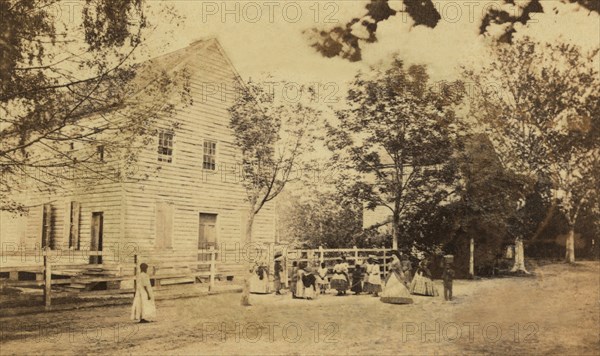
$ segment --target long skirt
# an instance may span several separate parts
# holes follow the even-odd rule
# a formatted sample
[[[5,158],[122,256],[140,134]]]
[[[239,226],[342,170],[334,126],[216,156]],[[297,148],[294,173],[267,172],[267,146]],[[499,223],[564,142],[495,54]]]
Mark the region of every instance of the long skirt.
[[[381,283],[382,285],[381,277],[379,273],[379,267],[377,267],[377,272],[375,273],[370,273],[367,278],[367,280],[364,286],[364,291],[367,293],[378,293],[382,291],[382,288]]]
[[[274,280],[274,288],[277,292],[281,290],[282,286],[281,279],[279,277],[275,277]]]
[[[409,287],[411,283],[413,278],[412,279],[412,274],[410,270],[405,270],[407,271],[403,271],[405,277],[403,281],[406,286]]]
[[[310,286],[308,287],[304,287],[304,295],[303,297],[307,299],[314,299],[316,295],[315,287],[314,286]]]
[[[154,298],[148,299],[148,295],[144,289],[138,289],[135,294],[131,314],[131,320],[139,320],[143,319],[149,321],[153,321],[156,317],[156,310]]]
[[[297,298],[304,298],[305,296],[305,288],[303,283],[299,278],[296,283],[295,292],[294,296]]]
[[[410,285],[409,291],[413,294],[427,296],[435,296],[439,295],[437,291],[434,286],[433,281],[429,278],[418,273],[414,277]]]
[[[269,287],[269,281],[267,276],[264,276],[262,280],[257,274],[253,274],[253,275],[250,280],[250,293],[259,294],[266,294],[270,292]]]
[[[382,287],[381,284],[377,284],[369,282],[365,282],[364,285],[364,292],[369,293],[379,293],[382,291]]]
[[[290,281],[290,283],[289,288],[292,295],[293,296],[295,296],[296,292],[297,280],[297,278],[292,278]]]
[[[408,289],[404,284],[404,280],[399,277],[396,273],[391,273],[388,277],[382,292],[380,300],[385,303],[400,304],[409,304],[413,303],[413,299],[410,297],[410,293]]]
[[[316,284],[318,288],[322,289],[326,288],[329,284],[329,281],[327,277],[321,278],[323,277],[317,276],[316,280]]]
[[[354,277],[352,280],[352,284],[351,288],[350,288],[352,292],[359,293],[363,292],[363,282],[361,277]]]
[[[334,274],[331,279],[330,282],[330,288],[335,289],[341,292],[342,291],[346,291],[348,288],[349,283],[344,274]]]

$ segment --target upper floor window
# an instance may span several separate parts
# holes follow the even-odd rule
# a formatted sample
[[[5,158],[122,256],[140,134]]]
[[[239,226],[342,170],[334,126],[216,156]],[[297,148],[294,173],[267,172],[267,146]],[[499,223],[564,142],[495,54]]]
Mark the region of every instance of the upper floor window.
[[[158,152],[158,161],[172,163],[173,147],[173,133],[168,131],[162,131],[159,133]]]
[[[216,170],[216,147],[217,143],[214,141],[205,140],[203,147],[203,169],[210,170]]]

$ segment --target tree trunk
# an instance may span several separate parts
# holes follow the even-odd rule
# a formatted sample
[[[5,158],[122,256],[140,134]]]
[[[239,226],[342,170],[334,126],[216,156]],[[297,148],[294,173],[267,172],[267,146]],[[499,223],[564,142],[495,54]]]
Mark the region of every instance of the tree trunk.
[[[392,219],[392,250],[397,251],[398,249],[399,229],[399,218],[398,213],[394,213]]]
[[[568,236],[566,242],[566,254],[565,258],[566,262],[570,263],[574,263],[575,261],[575,235],[574,226],[570,226]]]
[[[245,269],[244,273],[245,275],[243,286],[242,294],[240,302],[242,306],[250,306],[250,282],[253,272],[253,268],[254,266],[253,261],[250,260],[250,256],[244,256],[243,264]],[[243,244],[242,251],[246,251],[250,248],[250,244],[252,241],[252,231],[255,215],[253,207],[248,214],[246,221],[246,225]]]
[[[469,274],[470,278],[474,278],[475,275],[474,270],[474,239],[472,236],[470,239],[470,249],[469,268]]]
[[[529,274],[525,267],[524,248],[523,241],[521,238],[517,237],[515,240],[515,261],[513,266],[510,272],[514,272],[521,271],[527,274]]]

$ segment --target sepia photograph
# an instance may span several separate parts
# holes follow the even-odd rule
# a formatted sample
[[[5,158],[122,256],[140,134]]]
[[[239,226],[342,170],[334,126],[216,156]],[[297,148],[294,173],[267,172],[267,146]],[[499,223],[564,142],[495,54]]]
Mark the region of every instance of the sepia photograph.
[[[0,0],[0,356],[22,355],[600,355],[600,0]]]

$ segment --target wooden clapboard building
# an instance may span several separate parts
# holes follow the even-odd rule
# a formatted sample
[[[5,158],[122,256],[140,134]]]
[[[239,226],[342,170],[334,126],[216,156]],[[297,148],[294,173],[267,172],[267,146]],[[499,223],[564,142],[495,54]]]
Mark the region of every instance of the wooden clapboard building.
[[[137,251],[141,256],[152,255],[176,256],[177,260],[198,258],[197,249],[213,246],[218,249],[233,250],[219,258],[217,262],[223,266],[243,265],[241,258],[234,252],[242,240],[247,208],[246,193],[240,182],[239,151],[235,144],[232,130],[228,127],[230,118],[228,109],[235,99],[234,92],[240,83],[240,79],[216,38],[194,42],[187,47],[154,59],[146,64],[154,69],[186,71],[191,105],[181,105],[168,119],[156,121],[156,137],[140,151],[133,170],[138,179],[76,185],[51,194],[35,192],[33,188],[26,193],[25,205],[31,207],[27,215],[20,217],[2,214],[0,241],[23,245],[28,249],[46,246],[54,249],[118,251],[122,256]],[[271,207],[266,206],[255,220],[254,238],[256,242],[272,243],[275,237],[274,216]],[[102,258],[91,258],[90,263],[101,263]],[[97,147],[97,154],[104,155],[103,147]],[[216,95],[215,88],[223,92]]]

